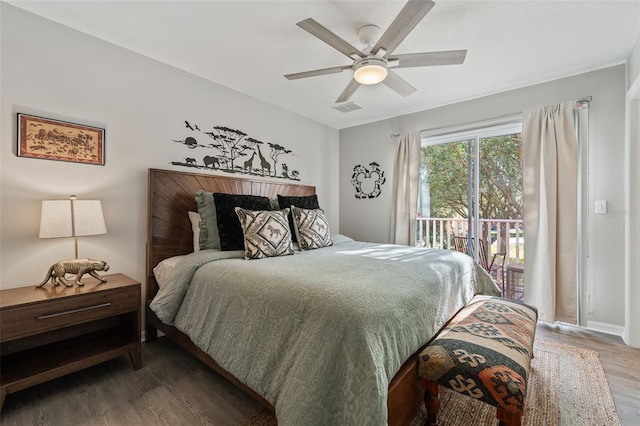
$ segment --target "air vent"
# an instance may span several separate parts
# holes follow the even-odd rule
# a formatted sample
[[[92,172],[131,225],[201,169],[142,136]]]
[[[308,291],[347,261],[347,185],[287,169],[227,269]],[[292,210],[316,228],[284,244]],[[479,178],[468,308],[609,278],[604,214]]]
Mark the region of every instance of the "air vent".
[[[346,113],[357,110],[362,109],[363,107],[353,102],[348,102],[338,105],[332,107],[332,108],[343,113]]]

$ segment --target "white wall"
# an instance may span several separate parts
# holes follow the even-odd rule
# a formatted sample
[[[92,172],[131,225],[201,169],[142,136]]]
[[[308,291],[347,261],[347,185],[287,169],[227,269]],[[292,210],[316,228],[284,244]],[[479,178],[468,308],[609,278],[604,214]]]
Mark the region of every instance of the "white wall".
[[[341,232],[362,241],[389,242],[389,232],[392,176],[395,142],[389,136],[404,131],[429,129],[488,119],[554,103],[583,98],[588,95],[594,96],[590,106],[588,204],[591,209],[587,223],[590,261],[588,267],[590,298],[588,321],[593,324],[613,325],[618,332],[624,324],[624,192],[623,188],[624,166],[625,112],[625,66],[620,65],[575,76],[385,120],[340,130],[340,210]],[[377,161],[388,177],[381,196],[372,200],[356,200],[350,180],[354,165]],[[609,215],[596,215],[592,213],[595,200],[608,200]]]
[[[292,169],[300,170],[301,183],[316,185],[321,205],[326,209],[333,231],[339,231],[338,200],[338,131],[134,53],[26,12],[2,2],[0,6],[1,19],[0,212],[0,288],[31,285],[42,280],[49,266],[56,261],[73,257],[73,241],[69,239],[38,239],[41,200],[67,198],[71,193],[85,199],[101,199],[108,231],[105,235],[80,238],[79,256],[106,260],[111,266],[110,272],[122,272],[142,281],[145,277],[147,194],[147,168],[190,170],[171,165],[169,161],[202,154],[170,141],[186,138],[185,119],[211,127],[218,125],[238,129],[259,140],[277,143],[291,149],[295,155],[286,161]],[[19,112],[106,127],[106,166],[99,166],[16,157],[16,116]]]
[[[636,41],[627,59],[626,64],[626,86],[628,90],[640,75],[640,36]]]
[[[640,307],[638,303],[640,299],[640,174],[638,167],[640,160],[640,36],[628,57],[626,65],[627,85],[626,103],[627,113],[627,133],[625,151],[625,190],[626,194],[625,215],[625,251],[626,311],[625,315],[626,323],[624,339],[627,344],[636,347],[640,347]]]

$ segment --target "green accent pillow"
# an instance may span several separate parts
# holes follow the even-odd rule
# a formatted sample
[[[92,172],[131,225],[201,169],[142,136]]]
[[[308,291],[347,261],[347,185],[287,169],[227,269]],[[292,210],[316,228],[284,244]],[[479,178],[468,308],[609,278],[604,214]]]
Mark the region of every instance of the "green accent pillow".
[[[200,249],[220,249],[221,247],[218,229],[216,208],[212,192],[207,192],[203,190],[198,190],[195,195],[195,199],[197,203],[199,213],[201,218],[200,225],[200,232],[199,241]]]

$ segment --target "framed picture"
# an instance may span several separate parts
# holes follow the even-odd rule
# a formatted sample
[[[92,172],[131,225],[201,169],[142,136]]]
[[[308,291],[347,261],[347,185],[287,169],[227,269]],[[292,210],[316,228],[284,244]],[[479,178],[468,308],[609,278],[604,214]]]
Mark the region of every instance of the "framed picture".
[[[19,113],[17,117],[18,121],[17,156],[99,165],[105,165],[105,129],[34,116]]]

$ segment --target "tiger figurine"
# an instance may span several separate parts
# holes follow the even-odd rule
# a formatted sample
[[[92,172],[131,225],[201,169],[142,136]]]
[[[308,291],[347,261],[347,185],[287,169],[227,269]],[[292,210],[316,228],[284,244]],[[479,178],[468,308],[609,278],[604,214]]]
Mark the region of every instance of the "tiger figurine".
[[[61,282],[69,288],[73,285],[65,279],[65,274],[76,274],[75,283],[80,286],[85,285],[81,281],[81,279],[84,274],[89,274],[103,283],[107,280],[98,275],[95,271],[109,271],[109,265],[104,261],[95,260],[87,258],[83,259],[63,260],[55,263],[50,267],[44,281],[36,285],[36,287],[41,287],[51,279],[53,285],[58,286]]]

